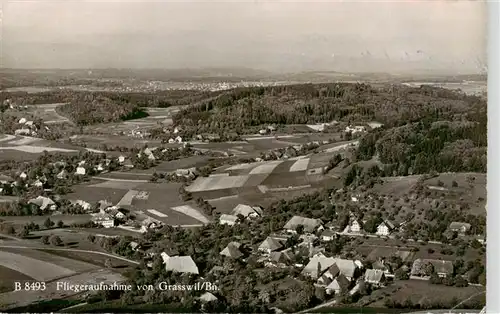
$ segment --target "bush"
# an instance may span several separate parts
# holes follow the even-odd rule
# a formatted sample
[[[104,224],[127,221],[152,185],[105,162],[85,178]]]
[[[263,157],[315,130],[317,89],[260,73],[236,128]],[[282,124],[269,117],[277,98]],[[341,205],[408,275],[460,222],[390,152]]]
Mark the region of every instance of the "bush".
[[[49,240],[52,245],[56,246],[60,246],[64,243],[63,242],[59,236],[53,235],[52,235]]]

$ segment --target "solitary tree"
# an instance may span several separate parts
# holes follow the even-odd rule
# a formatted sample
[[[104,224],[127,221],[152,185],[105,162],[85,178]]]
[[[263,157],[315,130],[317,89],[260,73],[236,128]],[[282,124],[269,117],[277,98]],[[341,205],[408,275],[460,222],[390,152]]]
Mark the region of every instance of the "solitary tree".
[[[55,246],[59,246],[63,243],[60,237],[56,235],[52,235],[49,240],[51,244]]]
[[[47,229],[51,228],[54,224],[54,223],[49,217],[45,220],[44,225]]]
[[[49,240],[49,236],[47,235],[43,235],[45,236],[42,236],[41,240],[43,244],[48,245],[50,243]]]

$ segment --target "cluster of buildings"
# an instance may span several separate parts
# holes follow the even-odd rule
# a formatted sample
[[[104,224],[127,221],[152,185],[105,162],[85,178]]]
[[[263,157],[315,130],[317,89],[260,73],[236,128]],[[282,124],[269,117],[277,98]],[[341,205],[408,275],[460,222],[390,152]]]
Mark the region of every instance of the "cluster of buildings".
[[[27,118],[21,118],[18,122],[19,128],[14,131],[15,136],[16,135],[35,136],[39,135],[38,134],[38,128],[34,123],[34,121],[30,120],[25,119]]]

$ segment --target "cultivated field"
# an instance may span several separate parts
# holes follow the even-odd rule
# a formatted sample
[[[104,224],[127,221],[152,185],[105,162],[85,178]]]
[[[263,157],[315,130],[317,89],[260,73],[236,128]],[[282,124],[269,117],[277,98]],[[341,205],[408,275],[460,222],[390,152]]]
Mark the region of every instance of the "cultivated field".
[[[55,111],[58,106],[64,105],[64,103],[55,103],[51,104],[33,105],[27,107],[27,112],[35,117],[39,118],[43,120],[45,124],[71,123],[66,117],[62,116]]]
[[[57,265],[57,264],[44,261],[23,255],[12,253],[2,250],[0,253],[0,266],[7,267],[26,275],[39,281],[49,281],[58,278],[66,277],[75,274],[75,271],[71,269]]]
[[[34,278],[32,278],[22,273],[11,268],[6,267],[4,266],[0,266],[0,294],[6,292],[14,290],[15,283],[17,282],[21,282],[34,281]]]
[[[17,136],[5,135],[0,140],[0,159],[32,160],[35,159],[46,151],[50,153],[63,153],[74,154],[85,150],[84,148],[78,147],[72,145],[54,141],[50,141],[32,137],[24,136]]]
[[[457,303],[470,297],[477,295],[477,299],[484,299],[485,297],[483,291],[485,291],[485,287],[481,287],[471,286],[463,288],[464,287],[453,287],[442,285],[431,285],[428,281],[416,280],[407,280],[405,281],[398,281],[386,288],[374,291],[370,296],[363,298],[365,300],[376,300],[383,295],[396,300],[401,303],[404,303],[407,299],[411,300],[413,304],[418,303],[422,304],[440,302],[448,302],[453,298],[457,298]],[[384,307],[384,298],[381,299],[370,304],[371,307]]]

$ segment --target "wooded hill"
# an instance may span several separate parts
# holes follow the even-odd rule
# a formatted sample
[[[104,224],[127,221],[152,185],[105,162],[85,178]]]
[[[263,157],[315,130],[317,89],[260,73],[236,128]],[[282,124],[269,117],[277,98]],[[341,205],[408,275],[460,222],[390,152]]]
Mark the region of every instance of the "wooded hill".
[[[486,149],[487,107],[484,99],[445,89],[427,86],[415,88],[398,85],[379,85],[337,83],[335,84],[308,84],[259,88],[241,88],[230,91],[181,111],[173,118],[176,124],[192,129],[197,133],[208,132],[244,132],[246,128],[270,124],[303,124],[327,122],[334,120],[350,123],[360,123],[374,121],[383,123],[384,127],[370,132],[362,138],[356,156],[358,160],[367,160],[377,156],[388,168],[388,175],[402,175],[424,173],[434,170],[438,172],[449,171],[463,171],[486,172]]]

